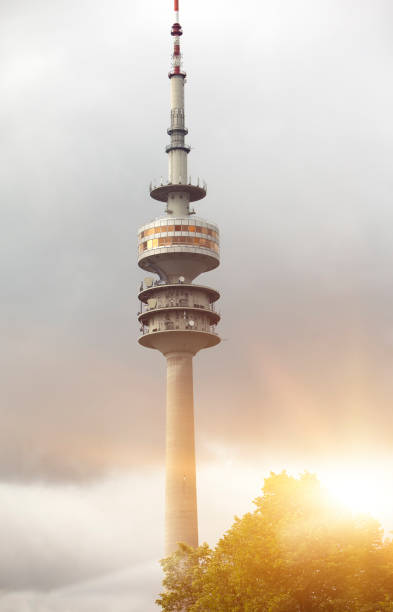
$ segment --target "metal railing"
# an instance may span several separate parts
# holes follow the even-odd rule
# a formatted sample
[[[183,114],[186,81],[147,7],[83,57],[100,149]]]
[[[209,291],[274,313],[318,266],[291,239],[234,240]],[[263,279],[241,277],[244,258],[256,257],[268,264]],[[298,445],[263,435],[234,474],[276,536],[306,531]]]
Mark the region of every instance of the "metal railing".
[[[159,324],[151,330],[146,326],[141,326],[140,329],[142,335],[146,335],[166,331],[198,331],[212,334],[217,336],[219,334],[215,330],[215,326],[203,326],[199,329],[197,326],[193,327],[185,327],[187,326],[182,327],[174,325],[161,325]]]
[[[169,180],[165,180],[161,177],[160,183],[156,184],[155,179],[150,183],[149,188],[150,192],[151,192],[159,187],[165,186],[178,185],[186,185],[193,186],[201,188],[207,192],[207,185],[206,181],[202,181],[198,176],[196,183],[192,183],[192,178],[190,175],[188,183],[182,183],[180,179],[178,183],[173,183]]]
[[[141,308],[138,314],[142,314],[159,310],[176,308],[177,309],[198,309],[219,314],[219,313],[215,308],[213,304],[209,306],[199,304],[195,304],[191,305],[178,302],[174,303],[167,303],[163,305],[158,305],[150,307],[141,302]]]

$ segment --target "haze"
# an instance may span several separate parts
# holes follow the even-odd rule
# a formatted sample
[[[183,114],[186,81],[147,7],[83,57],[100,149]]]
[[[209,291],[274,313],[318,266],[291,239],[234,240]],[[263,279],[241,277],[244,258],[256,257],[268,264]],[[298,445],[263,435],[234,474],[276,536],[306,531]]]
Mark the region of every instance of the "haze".
[[[1,321],[0,542],[0,612],[150,611],[161,579],[157,561],[163,552],[165,366],[161,356],[137,346],[137,290],[144,275],[136,266],[136,233],[138,227],[164,210],[147,196],[150,180],[167,174],[165,149],[169,109],[171,1],[93,0],[3,0],[0,9],[0,75]],[[182,0],[183,52],[188,79],[186,104],[191,174],[208,180],[208,198],[200,203],[197,213],[220,224],[223,263],[205,282],[221,290],[222,344],[195,359],[198,484],[201,540],[213,543],[231,524],[233,515],[248,511],[270,470],[315,471],[328,486],[336,473],[364,479],[364,491],[380,501],[368,509],[392,530],[393,322],[392,158],[393,154],[392,5],[388,0],[295,0],[234,2]]]

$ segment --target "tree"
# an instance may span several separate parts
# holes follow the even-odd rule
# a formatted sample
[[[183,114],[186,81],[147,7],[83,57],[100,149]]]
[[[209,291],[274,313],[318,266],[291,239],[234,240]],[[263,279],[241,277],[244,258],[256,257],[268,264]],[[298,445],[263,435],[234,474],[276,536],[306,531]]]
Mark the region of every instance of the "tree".
[[[307,473],[297,479],[284,473],[272,474],[265,481],[262,496],[255,500],[255,511],[235,520],[234,524],[213,550],[206,544],[194,549],[183,544],[173,555],[162,561],[164,572],[164,590],[157,602],[165,612],[179,611],[198,612],[207,611],[224,612],[393,612],[393,546],[391,541],[383,539],[383,532],[378,522],[367,516],[354,516],[333,505],[315,476]]]

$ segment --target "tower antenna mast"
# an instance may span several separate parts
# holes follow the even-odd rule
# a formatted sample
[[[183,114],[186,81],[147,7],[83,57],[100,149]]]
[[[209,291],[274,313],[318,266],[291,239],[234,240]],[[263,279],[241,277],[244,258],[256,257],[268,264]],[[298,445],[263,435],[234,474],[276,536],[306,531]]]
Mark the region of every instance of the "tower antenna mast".
[[[172,59],[173,67],[174,74],[181,74],[182,60],[181,52],[180,47],[180,38],[183,34],[182,29],[180,24],[179,11],[179,0],[174,0],[175,21],[172,27],[171,35],[174,37],[174,46]]]

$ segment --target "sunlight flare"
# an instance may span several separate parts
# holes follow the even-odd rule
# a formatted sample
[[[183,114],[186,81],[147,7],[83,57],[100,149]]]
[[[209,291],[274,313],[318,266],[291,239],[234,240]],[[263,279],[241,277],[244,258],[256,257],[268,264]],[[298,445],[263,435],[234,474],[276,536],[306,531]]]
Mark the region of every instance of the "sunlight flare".
[[[378,477],[378,471],[368,466],[357,466],[348,468],[338,468],[321,476],[321,481],[327,489],[334,501],[345,507],[355,513],[367,513],[379,516],[386,506],[389,493],[384,485],[384,480]]]

